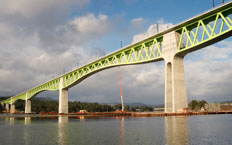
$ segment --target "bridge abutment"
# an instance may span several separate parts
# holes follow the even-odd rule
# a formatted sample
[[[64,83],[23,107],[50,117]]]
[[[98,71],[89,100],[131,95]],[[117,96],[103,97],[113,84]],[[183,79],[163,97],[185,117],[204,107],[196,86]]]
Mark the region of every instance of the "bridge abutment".
[[[165,33],[163,40],[162,57],[164,58],[165,62],[165,112],[168,113],[176,112],[180,111],[184,108],[187,108],[187,97],[185,81],[184,72],[183,57],[181,56],[176,55],[178,51],[179,40],[180,38],[180,34],[176,32],[171,32],[166,34]],[[184,45],[183,43],[180,45]]]
[[[67,114],[68,112],[68,89],[63,89],[63,85],[64,81],[63,82],[63,78],[64,77],[60,78],[59,91],[59,114]]]

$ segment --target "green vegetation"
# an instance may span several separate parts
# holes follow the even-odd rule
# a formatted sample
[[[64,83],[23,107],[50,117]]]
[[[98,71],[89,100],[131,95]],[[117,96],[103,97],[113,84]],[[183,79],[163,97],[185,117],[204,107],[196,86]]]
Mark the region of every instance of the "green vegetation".
[[[58,112],[58,102],[56,100],[41,98],[32,98],[31,101],[32,102],[31,104],[32,106],[31,105],[32,112]]]
[[[1,104],[0,106],[0,113],[4,112],[3,111],[3,108]]]
[[[2,113],[4,109],[2,105],[0,105],[0,113]],[[9,97],[0,97],[0,101],[7,99]]]
[[[195,100],[193,100],[188,104],[189,108],[189,109],[193,110],[198,111],[203,107],[203,108],[206,106],[204,105],[208,103],[204,100],[199,101]]]
[[[141,112],[148,111],[153,111],[153,107],[147,106],[146,105],[140,106],[127,106],[129,105],[125,106],[125,110],[128,111],[136,112],[137,111]]]
[[[126,105],[125,107],[125,111],[130,111],[134,112],[139,111],[140,112],[149,111],[153,111],[153,107],[147,106],[146,105],[134,106]],[[114,104],[114,109],[117,110],[121,110],[122,106],[121,108],[121,104],[116,104],[115,106]]]
[[[71,113],[78,112],[81,110],[86,110],[89,112],[110,112],[118,110],[121,110],[121,104],[117,104],[112,106],[111,105],[95,103],[91,103],[75,101],[73,102],[69,102],[69,112]],[[41,98],[33,98],[31,99],[32,103],[32,112],[38,112],[36,113],[43,112],[58,112],[58,103],[56,100]],[[147,111],[153,111],[153,107],[148,106],[144,105],[132,106],[126,105],[125,107],[125,111],[142,111],[140,112]],[[16,109],[19,111],[24,111],[25,107],[25,101],[23,100],[18,100],[15,104]],[[2,106],[0,106],[0,112],[4,111],[3,110]],[[1,97],[1,101],[2,100],[6,99],[6,97]]]
[[[69,112],[79,112],[79,110],[87,110],[89,112],[107,112],[114,111],[114,108],[112,106],[104,104],[93,103],[81,102],[77,101],[79,102],[74,101],[76,102],[69,102]]]

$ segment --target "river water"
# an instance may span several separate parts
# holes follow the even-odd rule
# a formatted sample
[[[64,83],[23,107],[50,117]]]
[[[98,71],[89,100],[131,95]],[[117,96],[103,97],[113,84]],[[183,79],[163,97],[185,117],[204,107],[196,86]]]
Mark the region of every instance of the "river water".
[[[164,145],[162,144],[171,145],[183,145],[187,144],[196,145],[232,145],[232,115],[207,115],[205,116],[186,116],[164,117],[146,117],[142,118],[122,117],[86,117],[82,116],[78,117],[22,117],[0,117],[0,145]]]

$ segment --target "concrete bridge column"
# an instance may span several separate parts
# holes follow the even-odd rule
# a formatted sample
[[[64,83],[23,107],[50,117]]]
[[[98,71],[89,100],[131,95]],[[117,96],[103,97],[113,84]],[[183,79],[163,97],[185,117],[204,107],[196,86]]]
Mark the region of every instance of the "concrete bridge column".
[[[31,124],[31,117],[25,117],[25,121],[24,124],[27,124],[25,125],[30,124]]]
[[[183,108],[187,108],[187,97],[185,81],[184,72],[183,60],[183,56],[179,56],[177,55],[179,42],[180,36],[180,34],[176,32],[172,32],[165,34],[163,40],[162,57],[164,58],[165,62],[165,112],[169,113],[181,111]],[[185,44],[181,44],[182,46]]]
[[[10,112],[11,114],[15,113],[15,105],[13,104],[11,104],[10,108]]]
[[[173,112],[183,111],[183,108],[187,108],[188,107],[187,94],[185,81],[184,68],[183,61],[183,57],[181,57],[175,56],[173,59],[173,68],[172,77],[173,99]]]
[[[60,78],[59,89],[59,114],[67,114],[68,112],[68,89],[63,89],[63,86],[64,82],[63,78],[64,77]]]
[[[15,113],[16,109],[15,111],[15,105],[13,103],[12,98],[11,96],[11,100],[10,111],[11,114]]]
[[[172,88],[172,64],[169,62],[165,62],[165,112],[167,113],[172,112],[173,106]]]
[[[31,113],[31,100],[28,99],[28,93],[26,93],[25,107],[25,111],[26,115],[27,113]]]
[[[5,104],[5,109],[8,114],[9,111],[9,104]]]

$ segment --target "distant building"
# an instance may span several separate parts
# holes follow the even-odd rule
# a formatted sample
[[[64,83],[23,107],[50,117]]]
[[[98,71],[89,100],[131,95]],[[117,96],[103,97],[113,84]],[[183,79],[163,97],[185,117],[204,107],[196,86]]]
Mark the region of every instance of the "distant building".
[[[216,111],[214,112],[221,111],[232,111],[232,103],[212,103],[210,104],[205,104],[205,109],[208,111]]]
[[[81,110],[78,112],[83,113],[87,113],[89,111],[85,110]]]
[[[162,107],[158,108],[157,106],[155,109],[154,107],[154,112],[164,112],[164,108]]]
[[[201,107],[200,111],[203,112],[207,110],[203,107]]]
[[[177,111],[178,113],[189,112],[189,109],[187,108],[181,108],[183,109],[178,109]]]

